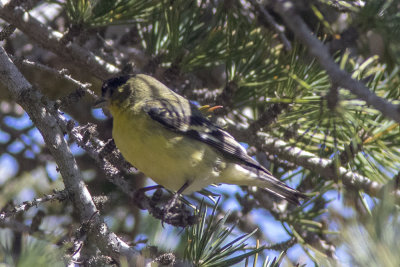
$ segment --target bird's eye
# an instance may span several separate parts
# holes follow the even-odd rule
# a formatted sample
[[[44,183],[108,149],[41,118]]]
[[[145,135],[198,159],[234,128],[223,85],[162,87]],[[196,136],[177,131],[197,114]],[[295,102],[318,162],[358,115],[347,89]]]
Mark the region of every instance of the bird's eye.
[[[102,93],[102,97],[108,97],[110,96],[110,92],[109,92],[111,88],[110,87],[108,82],[105,82],[102,87],[101,89]]]
[[[127,82],[127,80],[131,77],[128,75],[124,76],[121,76],[113,78],[110,79],[104,82],[102,88],[102,96],[105,97],[111,97],[116,89],[120,86]]]

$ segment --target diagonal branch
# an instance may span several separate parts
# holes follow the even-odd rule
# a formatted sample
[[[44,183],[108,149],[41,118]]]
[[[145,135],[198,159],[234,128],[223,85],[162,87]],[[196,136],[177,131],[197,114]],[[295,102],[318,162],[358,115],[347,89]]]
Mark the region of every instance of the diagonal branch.
[[[331,79],[336,85],[347,89],[361,99],[381,112],[385,116],[394,120],[400,123],[400,107],[391,103],[385,99],[378,96],[371,91],[364,84],[359,81],[352,79],[350,74],[343,70],[336,64],[331,56],[327,47],[313,35],[311,31],[300,16],[295,12],[293,2],[286,0],[274,0],[274,8],[282,17],[286,23],[296,36],[309,50],[310,54],[314,56],[319,62],[323,69],[324,68]]]
[[[80,170],[74,158],[64,137],[64,133],[58,124],[56,117],[56,113],[49,105],[44,97],[36,90],[34,90],[32,86],[19,71],[8,56],[3,47],[0,47],[0,80],[9,90],[18,103],[22,106],[41,133],[45,142],[60,170],[68,195],[80,217],[80,221],[84,223],[89,221],[93,222],[91,233],[88,238],[92,240],[104,254],[108,255],[117,260],[122,255],[131,261],[135,261],[139,259],[139,254],[109,230],[107,226],[98,214],[97,210],[89,192],[84,184]]]
[[[21,7],[14,3],[19,1],[12,0],[8,4],[4,5],[0,4],[0,17],[20,30],[30,38],[44,48],[56,54],[64,60],[73,64],[79,66],[83,69],[88,70],[93,75],[101,79],[108,77],[113,74],[118,73],[119,69],[113,65],[105,61],[88,50],[73,43],[62,44],[60,41],[62,34],[56,31],[50,29],[35,18],[33,17]]]
[[[322,179],[336,180],[340,178],[345,186],[359,190],[362,190],[372,197],[381,197],[384,193],[385,187],[384,185],[374,181],[357,173],[350,171],[343,167],[335,168],[332,160],[321,158],[309,152],[303,150],[297,147],[295,147],[283,141],[273,137],[265,133],[258,133],[258,137],[262,139],[262,148],[274,154],[283,159],[287,160],[305,168],[320,174]],[[396,199],[400,199],[400,190],[395,190],[395,195]]]
[[[276,32],[283,43],[286,50],[286,51],[290,51],[292,48],[292,46],[290,42],[287,38],[284,31],[284,27],[278,24],[270,13],[259,3],[255,0],[249,0],[249,1],[253,6],[258,13],[260,13],[261,18],[272,27],[275,32]]]

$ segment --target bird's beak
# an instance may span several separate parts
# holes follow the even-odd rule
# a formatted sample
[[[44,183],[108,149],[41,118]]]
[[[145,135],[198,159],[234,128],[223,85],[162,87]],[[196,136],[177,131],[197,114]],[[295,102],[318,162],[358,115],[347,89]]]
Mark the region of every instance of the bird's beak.
[[[95,102],[92,107],[95,109],[99,108],[103,108],[106,107],[107,103],[107,100],[104,98],[102,97],[100,98],[96,101]]]

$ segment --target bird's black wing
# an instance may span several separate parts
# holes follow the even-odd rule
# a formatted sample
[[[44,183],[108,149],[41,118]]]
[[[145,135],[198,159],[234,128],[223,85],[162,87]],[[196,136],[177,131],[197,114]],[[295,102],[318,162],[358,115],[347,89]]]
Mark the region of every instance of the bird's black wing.
[[[270,172],[249,156],[247,154],[244,148],[228,133],[204,117],[197,107],[187,102],[183,102],[160,99],[161,100],[149,100],[145,106],[147,114],[154,120],[171,130],[187,136],[207,144],[211,146],[227,157],[253,168],[263,171],[270,175]],[[188,105],[185,107],[181,105]]]

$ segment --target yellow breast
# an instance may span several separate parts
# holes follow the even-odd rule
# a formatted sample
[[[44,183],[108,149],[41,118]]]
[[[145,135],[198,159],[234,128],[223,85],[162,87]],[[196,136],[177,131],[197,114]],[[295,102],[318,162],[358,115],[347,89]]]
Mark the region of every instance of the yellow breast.
[[[173,191],[177,191],[189,180],[190,186],[183,193],[188,193],[199,190],[204,187],[215,182],[219,174],[215,169],[215,163],[218,157],[217,153],[207,145],[167,129],[159,123],[153,120],[146,114],[136,114],[128,109],[122,110],[111,106],[110,110],[114,118],[113,127],[113,137],[117,146],[127,161],[151,178],[157,183]]]

